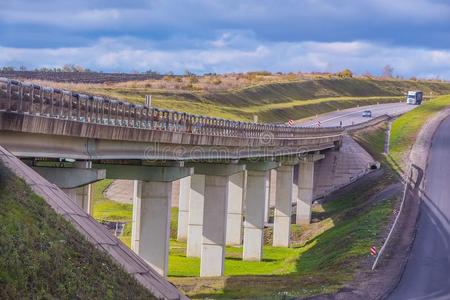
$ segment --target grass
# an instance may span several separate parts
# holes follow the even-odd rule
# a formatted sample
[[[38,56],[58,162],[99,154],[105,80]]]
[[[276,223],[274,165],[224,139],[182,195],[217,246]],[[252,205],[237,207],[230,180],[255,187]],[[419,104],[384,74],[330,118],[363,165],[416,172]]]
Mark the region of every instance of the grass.
[[[239,260],[242,249],[230,247],[226,247],[225,278],[196,278],[183,276],[198,276],[199,259],[185,258],[182,253],[184,249],[183,245],[179,245],[177,251],[172,248],[169,263],[169,279],[194,299],[199,298],[227,299],[236,298],[242,299],[261,298],[274,299],[277,295],[294,296],[307,296],[322,293],[331,293],[337,291],[344,283],[352,278],[354,271],[359,265],[360,260],[368,256],[370,246],[380,238],[379,233],[388,219],[393,207],[393,199],[370,206],[361,213],[345,220],[338,220],[330,229],[311,239],[305,246],[290,248],[277,248],[268,246],[264,246],[264,257],[262,262],[245,262]]]
[[[24,182],[16,177],[8,170],[0,164],[0,299],[152,299],[151,295],[129,275],[112,261],[109,256],[97,249],[91,244],[68,222],[54,212],[43,199],[34,194]]]
[[[111,221],[131,222],[132,218],[132,204],[124,204],[116,202],[106,198],[103,193],[106,188],[112,183],[112,180],[103,180],[93,184],[94,213],[93,211],[93,215],[96,220]]]
[[[407,156],[416,139],[417,135],[424,124],[437,113],[450,105],[450,96],[442,96],[426,102],[415,109],[403,115],[394,121],[392,125],[390,140],[389,162],[400,172],[402,172],[401,168],[407,165]]]

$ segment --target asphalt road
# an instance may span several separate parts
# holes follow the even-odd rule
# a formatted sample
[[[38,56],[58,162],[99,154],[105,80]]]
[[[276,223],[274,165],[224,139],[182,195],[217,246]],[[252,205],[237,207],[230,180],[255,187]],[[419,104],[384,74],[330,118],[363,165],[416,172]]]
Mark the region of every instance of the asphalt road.
[[[428,167],[425,176],[425,195],[421,207],[416,238],[404,273],[398,286],[388,299],[392,300],[427,299],[439,300],[450,299],[450,116],[439,127],[434,137],[430,154]]]
[[[295,125],[306,126],[317,126],[319,120],[321,127],[327,127],[340,126],[342,121],[342,126],[344,126],[361,123],[368,121],[370,119],[367,117],[362,117],[362,112],[369,109],[372,113],[372,118],[382,115],[386,114],[393,115],[398,115],[406,112],[418,106],[413,105],[409,105],[403,102],[401,103],[393,103],[374,105],[357,107],[333,112],[321,115],[316,118],[311,119],[307,120],[300,120],[295,122]]]

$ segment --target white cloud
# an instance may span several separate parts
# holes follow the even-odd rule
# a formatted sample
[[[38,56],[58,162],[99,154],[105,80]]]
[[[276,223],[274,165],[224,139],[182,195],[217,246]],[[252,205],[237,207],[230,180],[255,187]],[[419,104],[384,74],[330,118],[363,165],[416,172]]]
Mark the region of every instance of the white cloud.
[[[213,71],[218,72],[236,72],[254,70],[285,71],[329,71],[334,72],[348,67],[358,73],[362,73],[367,70],[373,73],[379,73],[384,65],[389,64],[393,66],[397,74],[407,76],[439,77],[450,79],[450,50],[434,50],[406,47],[395,47],[363,41],[323,43],[319,42],[277,43],[263,43],[257,40],[240,36],[239,39],[252,46],[242,49],[226,42],[220,43],[219,48],[215,41],[230,38],[222,35],[218,39],[206,42],[200,48],[158,49],[154,44],[132,38],[102,39],[88,47],[45,49],[0,47],[0,65],[25,65],[31,67],[52,67],[61,66],[68,63],[79,64],[93,69],[106,71],[155,70],[162,72],[172,71],[181,73],[186,69],[200,73]]]

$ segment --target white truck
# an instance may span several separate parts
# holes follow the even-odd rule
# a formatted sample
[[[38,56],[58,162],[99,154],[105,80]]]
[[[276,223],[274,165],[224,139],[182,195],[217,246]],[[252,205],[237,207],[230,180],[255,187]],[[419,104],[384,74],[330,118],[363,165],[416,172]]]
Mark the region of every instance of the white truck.
[[[422,102],[423,96],[423,92],[421,91],[408,91],[408,92],[406,100],[407,104],[416,105],[420,105]]]

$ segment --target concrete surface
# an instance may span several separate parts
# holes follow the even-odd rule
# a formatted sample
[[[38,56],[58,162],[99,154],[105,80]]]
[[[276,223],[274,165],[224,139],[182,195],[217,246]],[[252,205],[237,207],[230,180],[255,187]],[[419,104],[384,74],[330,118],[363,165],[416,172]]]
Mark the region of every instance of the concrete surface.
[[[229,198],[228,203],[227,218],[226,241],[227,245],[237,246],[242,244],[242,230],[243,212],[244,190],[245,172],[241,172],[230,176],[230,180],[228,188]]]
[[[267,176],[270,171],[257,171],[249,170],[247,179],[247,191],[245,201],[245,211],[244,234],[243,256],[243,260],[249,260],[260,261],[262,256],[264,220],[267,195]]]
[[[450,174],[450,117],[447,117],[438,128],[433,139],[428,161],[428,166],[425,173],[425,187],[421,203],[417,234],[408,261],[407,265],[400,282],[394,293],[390,295],[389,299],[450,299],[450,203],[449,199],[450,191],[450,186],[449,182]]]
[[[166,276],[168,271],[168,260],[170,232],[170,218],[171,182],[147,182],[135,180],[135,198],[133,202],[133,217],[135,230],[132,231],[132,236],[133,250],[140,256],[162,276]]]

